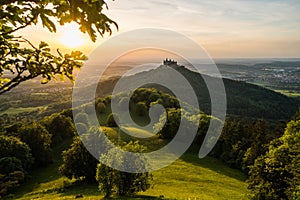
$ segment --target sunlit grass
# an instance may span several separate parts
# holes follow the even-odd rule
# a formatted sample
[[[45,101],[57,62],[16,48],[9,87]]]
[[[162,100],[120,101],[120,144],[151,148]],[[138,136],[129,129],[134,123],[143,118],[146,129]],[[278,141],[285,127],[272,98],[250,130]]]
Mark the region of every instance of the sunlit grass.
[[[246,199],[246,189],[245,176],[237,170],[231,169],[226,166],[218,160],[209,157],[200,160],[196,154],[188,153],[176,161],[171,165],[163,169],[153,172],[154,178],[153,187],[147,191],[137,194],[134,199],[145,199],[162,197],[169,199]],[[85,197],[82,199],[100,199],[104,197],[97,189],[97,184],[80,184],[61,177],[58,171],[58,167],[62,162],[60,152],[71,144],[70,140],[65,142],[58,147],[54,151],[55,158],[54,163],[47,167],[33,172],[32,177],[25,185],[21,187],[13,197],[13,199],[21,199],[25,200],[34,199],[74,199],[77,194],[81,194]],[[113,137],[117,136],[118,131],[114,128],[106,128],[107,134],[113,134]]]
[[[46,108],[42,106],[39,107],[27,107],[25,108],[21,107],[15,108],[11,107],[8,109],[2,112],[0,112],[0,115],[8,114],[9,115],[14,115],[27,112],[31,112],[40,110]]]

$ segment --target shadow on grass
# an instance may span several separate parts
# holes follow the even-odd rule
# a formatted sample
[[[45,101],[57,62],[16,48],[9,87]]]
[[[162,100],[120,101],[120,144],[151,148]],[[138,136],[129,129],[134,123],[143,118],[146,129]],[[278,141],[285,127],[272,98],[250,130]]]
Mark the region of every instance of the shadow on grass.
[[[30,176],[32,176],[27,181],[18,188],[15,191],[14,197],[17,198],[23,197],[24,195],[33,192],[36,188],[40,188],[41,184],[51,182],[61,178],[61,176],[58,169],[62,162],[61,154],[63,150],[67,149],[71,144],[73,139],[69,138],[53,149],[53,163],[49,164],[48,166],[36,169],[34,171],[30,172]]]
[[[99,196],[98,200],[99,199],[163,199],[163,197],[159,197],[146,195],[139,195],[141,194],[130,196],[123,196],[125,197],[119,196],[113,196],[108,198],[104,198],[104,195],[99,192],[97,184],[86,183],[78,181],[79,182],[75,182],[71,185],[66,188],[63,189],[63,190],[60,194],[61,197],[67,197],[74,196],[75,199],[77,195],[78,196],[81,198],[88,197],[94,196],[92,197]]]
[[[197,152],[193,149],[194,150],[190,150],[183,155],[180,159],[181,159],[186,162],[190,163],[196,166],[201,166],[201,167],[209,169],[223,175],[236,179],[240,181],[246,181],[247,177],[247,176],[237,169],[234,169],[229,167],[221,161],[215,158],[210,157],[208,156],[204,158],[200,159],[198,156],[198,152]]]
[[[101,195],[98,190],[97,184],[95,183],[88,183],[80,181],[75,181],[77,182],[73,182],[71,185],[63,187],[61,192],[59,192],[61,197],[68,196],[74,196],[74,197],[79,194],[83,195],[84,196],[94,196]]]

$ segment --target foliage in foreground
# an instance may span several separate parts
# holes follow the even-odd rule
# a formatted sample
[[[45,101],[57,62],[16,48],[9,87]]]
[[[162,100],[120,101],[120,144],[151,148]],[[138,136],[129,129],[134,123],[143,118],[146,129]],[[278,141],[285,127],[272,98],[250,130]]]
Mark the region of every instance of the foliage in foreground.
[[[266,154],[260,157],[256,160],[254,165],[250,169],[250,176],[248,181],[251,194],[250,194],[253,199],[300,199],[300,120],[295,121],[293,120],[288,123],[287,127],[283,136],[276,140],[272,141]]]
[[[43,41],[37,46],[22,36],[18,36],[16,32],[29,26],[36,25],[40,22],[47,29],[51,32],[56,32],[56,28],[55,21],[62,25],[73,22],[78,23],[80,32],[88,33],[92,41],[96,41],[97,36],[97,32],[102,36],[106,33],[112,33],[111,24],[114,24],[117,28],[117,24],[109,18],[103,12],[103,7],[107,6],[104,0],[98,1],[90,1],[42,0],[38,1],[34,0],[24,1],[6,0],[0,2],[0,91],[0,95],[12,89],[23,82],[36,77],[43,77],[42,83],[46,83],[58,76],[63,80],[67,78],[73,82],[74,78],[72,73],[74,69],[81,67],[86,57],[80,51],[74,51],[69,54],[63,55],[58,51],[58,56],[52,54],[49,45]],[[3,76],[8,73],[10,76]]]

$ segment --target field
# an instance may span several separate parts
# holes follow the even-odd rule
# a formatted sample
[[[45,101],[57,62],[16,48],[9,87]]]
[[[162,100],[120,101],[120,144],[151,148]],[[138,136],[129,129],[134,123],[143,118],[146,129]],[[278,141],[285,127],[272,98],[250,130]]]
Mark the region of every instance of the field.
[[[141,199],[158,198],[162,197],[166,199],[245,199],[246,189],[247,186],[245,182],[246,177],[240,171],[229,168],[219,161],[213,158],[208,157],[204,159],[200,160],[196,154],[189,152],[176,161],[171,165],[163,169],[153,172],[154,179],[152,188],[145,192],[139,193],[131,199]],[[54,163],[47,167],[33,172],[32,177],[25,185],[21,186],[11,198],[27,200],[32,199],[73,199],[78,194],[82,194],[85,199],[98,199],[104,196],[97,191],[97,185],[77,183],[73,180],[69,180],[59,175],[58,168],[62,162],[60,154],[62,150],[67,148],[71,144],[71,140],[67,140],[59,146],[54,149]],[[107,128],[112,135],[115,130]]]
[[[3,112],[0,112],[0,115],[8,114],[9,115],[16,115],[21,113],[30,112],[38,111],[43,109],[46,107],[40,106],[38,107],[28,107],[24,108],[20,107],[16,108],[10,108]]]

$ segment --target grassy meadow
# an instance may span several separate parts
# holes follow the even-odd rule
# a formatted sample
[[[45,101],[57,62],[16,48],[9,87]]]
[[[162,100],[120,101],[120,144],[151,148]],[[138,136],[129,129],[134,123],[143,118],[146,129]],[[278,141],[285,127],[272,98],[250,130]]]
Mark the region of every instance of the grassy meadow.
[[[188,152],[179,159],[169,166],[160,170],[153,172],[153,187],[146,192],[142,192],[130,198],[135,199],[163,198],[167,199],[246,199],[245,195],[247,188],[245,181],[246,177],[240,171],[229,168],[219,160],[209,157],[200,160],[195,153]],[[63,150],[68,148],[72,141],[66,140],[53,150],[54,156],[54,163],[31,173],[32,178],[18,189],[13,196],[6,197],[9,199],[20,199],[24,200],[35,199],[74,199],[77,194],[82,194],[84,199],[100,199],[104,197],[98,190],[96,185],[84,183],[62,177],[59,173],[58,168],[63,162],[60,155]],[[118,130],[108,127],[104,129],[112,138],[116,137]],[[136,130],[138,133],[142,130]]]

